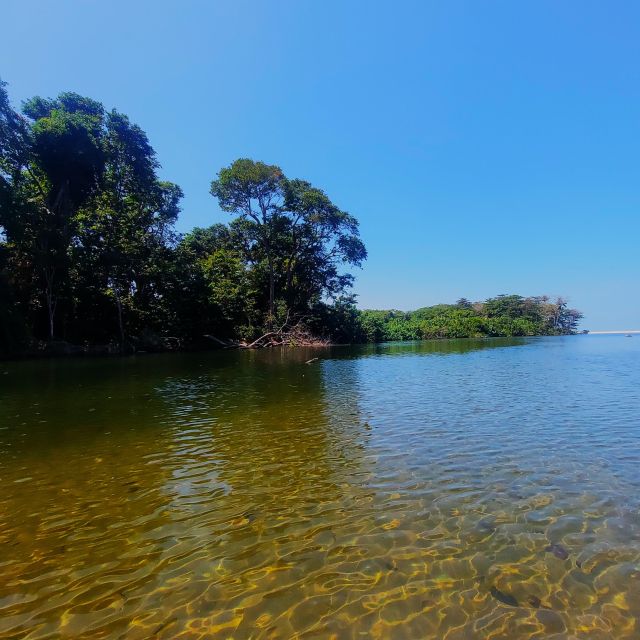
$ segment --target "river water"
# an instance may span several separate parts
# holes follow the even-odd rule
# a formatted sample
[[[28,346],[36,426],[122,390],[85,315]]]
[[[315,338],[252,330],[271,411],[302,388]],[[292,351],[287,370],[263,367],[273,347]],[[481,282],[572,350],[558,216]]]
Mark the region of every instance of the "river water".
[[[447,638],[640,638],[640,339],[616,336],[548,338],[442,341],[318,349],[155,355],[118,359],[78,359],[0,363],[0,638]]]

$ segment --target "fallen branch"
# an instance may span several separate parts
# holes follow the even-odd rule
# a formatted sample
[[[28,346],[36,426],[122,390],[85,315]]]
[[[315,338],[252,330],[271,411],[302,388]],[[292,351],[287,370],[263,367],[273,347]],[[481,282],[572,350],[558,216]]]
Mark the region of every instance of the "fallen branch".
[[[211,340],[225,349],[229,349],[245,347],[245,343],[241,343],[231,340],[224,340],[220,339],[215,336],[208,334],[203,334],[203,337]]]
[[[331,342],[325,339],[321,339],[311,334],[305,327],[301,318],[294,324],[290,324],[289,319],[290,317],[288,313],[286,318],[282,325],[276,329],[272,329],[250,342],[224,341],[210,334],[204,334],[204,337],[215,342],[224,348],[252,349],[282,346],[318,346],[329,345]],[[313,358],[306,364],[308,364],[318,359]]]
[[[255,340],[251,343],[247,345],[242,347],[243,348],[253,348],[257,346],[261,341],[271,336],[279,335],[278,334],[278,332],[277,332],[272,331],[267,333]]]

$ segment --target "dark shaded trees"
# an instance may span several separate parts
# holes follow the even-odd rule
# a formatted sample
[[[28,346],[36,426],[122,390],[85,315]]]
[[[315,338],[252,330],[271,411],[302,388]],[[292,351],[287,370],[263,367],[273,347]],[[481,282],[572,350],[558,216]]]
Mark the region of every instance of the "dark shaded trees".
[[[119,341],[124,346],[128,329],[138,331],[161,311],[159,282],[164,275],[157,267],[167,260],[176,238],[173,226],[177,218],[182,191],[174,184],[160,181],[157,175],[158,164],[155,153],[143,131],[126,117],[114,110],[106,115],[103,135],[104,169],[100,188],[80,212],[78,218],[78,242],[74,249],[75,263],[80,267],[91,267],[93,287],[99,281],[99,289],[94,293],[110,303],[117,321]],[[80,280],[89,278],[89,273],[80,274]]]
[[[27,121],[11,108],[5,82],[0,81],[0,353],[7,353],[16,351],[23,347],[28,336],[28,330],[32,281],[27,256],[18,252],[17,248],[26,241],[22,221],[27,213],[28,193],[25,187],[25,168],[28,162],[31,143],[31,133]]]
[[[198,342],[206,335],[227,339],[252,337],[259,319],[255,309],[256,294],[253,275],[247,265],[245,253],[233,228],[222,224],[217,224],[207,228],[196,228],[182,238],[175,251],[174,272],[172,279],[171,305],[178,310],[177,330],[185,341]]]
[[[47,312],[49,340],[54,338],[56,313],[62,298],[69,299],[69,251],[76,229],[76,213],[99,188],[104,166],[104,150],[102,144],[104,109],[99,103],[74,93],[62,93],[55,101],[36,97],[26,102],[23,107],[24,114],[32,120],[29,160],[26,166],[30,205],[25,212],[19,240],[20,250],[32,257],[34,270],[40,281]]]
[[[173,259],[176,236],[173,226],[178,214],[182,192],[176,185],[158,180],[158,161],[145,133],[117,111],[106,112],[100,103],[74,93],[61,93],[55,100],[36,97],[23,104],[24,118],[11,109],[4,84],[0,86],[0,229],[3,246],[3,271],[5,284],[0,289],[11,291],[12,314],[19,310],[29,334],[36,338],[60,338],[73,341],[109,341],[116,337],[123,347],[128,330],[137,331],[152,325],[164,329],[162,317],[171,315],[163,299],[162,286],[163,273]]]
[[[6,87],[6,83],[0,80],[0,232],[5,240],[8,233],[14,233],[18,224],[18,218],[22,211],[23,203],[20,198],[23,194],[22,187],[24,180],[24,170],[27,164],[31,141],[28,123],[11,107]]]

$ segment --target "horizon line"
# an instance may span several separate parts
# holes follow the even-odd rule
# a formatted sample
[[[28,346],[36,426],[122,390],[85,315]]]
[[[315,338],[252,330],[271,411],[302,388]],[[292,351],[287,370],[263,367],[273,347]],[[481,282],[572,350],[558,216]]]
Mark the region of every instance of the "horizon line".
[[[636,329],[630,330],[613,330],[597,331],[593,331],[587,330],[587,334],[640,334],[640,330]]]

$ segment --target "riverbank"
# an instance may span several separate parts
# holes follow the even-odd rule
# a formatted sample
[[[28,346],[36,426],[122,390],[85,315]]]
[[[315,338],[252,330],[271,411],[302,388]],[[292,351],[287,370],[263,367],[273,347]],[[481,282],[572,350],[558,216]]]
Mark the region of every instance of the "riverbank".
[[[498,341],[503,339],[559,337],[570,335],[587,335],[589,332],[576,332],[569,334],[544,334],[521,336],[491,336],[439,337],[399,340],[389,340],[348,343],[320,339],[292,344],[285,344],[277,342],[255,345],[218,339],[202,341],[196,344],[180,345],[170,343],[163,345],[155,343],[144,348],[136,348],[129,344],[124,350],[116,343],[89,345],[72,344],[64,341],[44,342],[40,341],[23,350],[0,354],[0,362],[26,360],[80,358],[94,359],[144,355],[179,354],[192,354],[212,352],[255,351],[270,351],[284,348],[294,350],[345,348],[353,347],[358,348],[382,346],[389,343],[399,344],[424,343],[456,343],[461,341],[471,341],[475,343]]]
[[[471,303],[461,298],[455,305],[442,304],[407,312],[395,310],[359,310],[353,304],[316,307],[316,313],[292,319],[289,313],[276,324],[215,331],[214,326],[201,333],[190,332],[167,335],[148,327],[125,333],[124,339],[105,342],[35,339],[5,344],[3,357],[107,356],[186,351],[265,349],[277,347],[324,346],[351,344],[371,344],[400,341],[526,337],[576,334],[581,312],[568,308],[562,298],[551,304],[546,297],[526,298],[515,294],[488,299],[481,303]]]
[[[103,344],[76,344],[64,341],[34,341],[25,348],[0,354],[0,361],[5,360],[76,357],[112,357],[158,353],[185,353],[196,352],[269,349],[278,347],[309,348],[342,346],[346,343],[339,343],[320,338],[307,338],[295,340],[280,337],[276,334],[270,333],[250,342],[220,339],[206,334],[201,341],[184,345],[175,338],[158,338],[151,340],[129,342],[123,347],[115,342]]]

